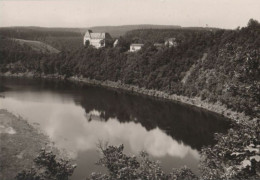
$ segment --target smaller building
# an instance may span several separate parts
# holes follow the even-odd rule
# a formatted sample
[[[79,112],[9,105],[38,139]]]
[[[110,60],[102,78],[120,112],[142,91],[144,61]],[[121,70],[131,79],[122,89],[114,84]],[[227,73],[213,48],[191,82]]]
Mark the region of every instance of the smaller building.
[[[165,41],[165,46],[170,47],[177,47],[177,43],[176,38],[170,38]]]
[[[141,50],[141,49],[144,44],[131,44],[130,46],[130,50],[128,51],[132,52],[135,52]]]
[[[116,39],[113,44],[114,49],[118,44],[119,43],[118,39]]]

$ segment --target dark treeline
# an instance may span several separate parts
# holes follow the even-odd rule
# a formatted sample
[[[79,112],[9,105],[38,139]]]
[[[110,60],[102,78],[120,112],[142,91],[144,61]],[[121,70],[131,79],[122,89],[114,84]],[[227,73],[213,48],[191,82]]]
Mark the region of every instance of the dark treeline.
[[[119,38],[119,43],[116,48],[108,47],[101,49],[95,49],[91,47],[82,47],[82,45],[69,51],[65,49],[60,53],[56,55],[49,55],[36,53],[26,47],[18,45],[8,39],[2,38],[0,53],[0,63],[2,72],[10,71],[14,73],[31,71],[37,73],[52,74],[56,73],[67,77],[74,76],[80,76],[103,81],[107,80],[144,87],[150,89],[155,89],[167,92],[173,94],[184,95],[190,97],[200,97],[203,99],[207,99],[212,102],[220,101],[237,111],[244,111],[248,114],[255,115],[259,112],[260,90],[259,80],[260,74],[259,68],[260,60],[260,48],[259,23],[254,20],[250,20],[247,27],[240,29],[232,30],[182,30],[178,29],[174,30],[135,30],[126,34],[126,36]],[[178,47],[156,49],[153,45],[154,42],[159,42],[170,37],[177,37]],[[139,51],[135,53],[127,52],[130,42],[144,42],[145,46]]]
[[[31,27],[6,27],[4,28],[0,28],[0,32],[1,36],[13,38],[18,38],[31,40],[36,39],[40,37],[44,37],[53,36],[58,37],[77,36],[81,36],[80,29],[74,28],[49,28]]]
[[[44,42],[50,45],[59,50],[72,50],[76,49],[83,44],[82,37],[81,29],[77,28],[56,28],[24,27],[7,27],[5,28],[0,28],[0,33],[1,37],[18,39],[33,40]]]

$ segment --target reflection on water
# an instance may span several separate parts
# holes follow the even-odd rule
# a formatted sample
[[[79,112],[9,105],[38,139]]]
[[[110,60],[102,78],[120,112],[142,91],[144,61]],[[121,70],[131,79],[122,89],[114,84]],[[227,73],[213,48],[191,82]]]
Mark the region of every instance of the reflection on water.
[[[0,89],[4,89],[1,94],[6,97],[0,99],[0,108],[4,108],[27,119],[32,123],[37,123],[44,132],[48,134],[58,147],[65,149],[77,162],[78,166],[72,179],[78,179],[86,177],[93,171],[103,171],[94,165],[98,158],[98,154],[96,150],[96,145],[99,140],[106,141],[114,145],[125,144],[125,153],[134,154],[138,154],[141,150],[145,150],[150,154],[152,158],[160,160],[165,171],[170,171],[171,168],[186,165],[197,171],[197,166],[199,159],[199,151],[203,145],[208,145],[214,143],[212,135],[216,132],[222,132],[226,130],[229,125],[227,121],[215,114],[171,102],[155,100],[147,97],[133,95],[118,91],[113,91],[102,88],[83,85],[78,85],[71,83],[35,80],[2,79],[0,81]]]

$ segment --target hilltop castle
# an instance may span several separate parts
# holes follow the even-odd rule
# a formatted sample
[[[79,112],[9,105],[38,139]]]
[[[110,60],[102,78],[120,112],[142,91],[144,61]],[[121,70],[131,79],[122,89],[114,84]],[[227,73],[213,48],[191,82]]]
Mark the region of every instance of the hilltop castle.
[[[104,33],[106,32],[100,33],[93,33],[92,30],[87,30],[87,31],[84,36],[83,43],[86,46],[90,45],[95,47],[96,48],[101,48],[106,46],[106,40],[111,39],[112,39],[112,38],[109,33]]]

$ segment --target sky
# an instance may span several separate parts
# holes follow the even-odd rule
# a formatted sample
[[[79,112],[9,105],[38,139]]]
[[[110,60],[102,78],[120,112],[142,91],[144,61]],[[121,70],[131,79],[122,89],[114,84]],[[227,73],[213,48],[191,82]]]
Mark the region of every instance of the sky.
[[[211,27],[216,27],[229,29],[233,29],[239,27],[246,26],[250,18],[260,21],[260,0],[0,0],[0,27],[13,26],[31,26],[54,27],[80,27],[103,26],[109,25],[112,26],[119,25],[142,24],[178,25],[185,27],[195,26],[204,27],[207,25]]]

